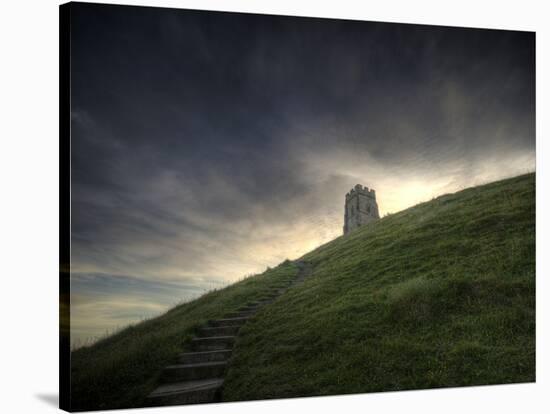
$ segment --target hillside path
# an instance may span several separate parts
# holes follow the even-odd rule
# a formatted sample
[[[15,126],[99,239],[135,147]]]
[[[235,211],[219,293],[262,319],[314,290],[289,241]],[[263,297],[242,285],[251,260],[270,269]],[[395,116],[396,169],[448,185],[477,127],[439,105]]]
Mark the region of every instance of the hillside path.
[[[228,314],[223,318],[209,321],[207,325],[199,328],[197,335],[191,342],[192,351],[180,354],[176,363],[164,368],[161,377],[161,385],[148,395],[146,405],[151,406],[161,406],[216,402],[220,401],[225,375],[239,330],[249,319],[253,318],[258,310],[270,304],[292,287],[303,282],[306,277],[311,273],[311,264],[304,261],[299,260],[294,262],[299,269],[297,275],[289,282],[272,287],[262,296],[243,305],[235,311]]]

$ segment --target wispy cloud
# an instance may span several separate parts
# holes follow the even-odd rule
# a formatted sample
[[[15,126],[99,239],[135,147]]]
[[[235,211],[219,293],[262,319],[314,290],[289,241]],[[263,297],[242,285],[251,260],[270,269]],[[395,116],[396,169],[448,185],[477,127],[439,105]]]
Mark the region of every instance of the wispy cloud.
[[[81,345],[115,331],[137,321],[155,316],[177,304],[188,301],[214,288],[222,287],[226,282],[214,276],[210,277],[190,278],[176,282],[168,282],[160,280],[142,279],[134,276],[118,275],[99,273],[71,273],[71,340],[74,345]]]

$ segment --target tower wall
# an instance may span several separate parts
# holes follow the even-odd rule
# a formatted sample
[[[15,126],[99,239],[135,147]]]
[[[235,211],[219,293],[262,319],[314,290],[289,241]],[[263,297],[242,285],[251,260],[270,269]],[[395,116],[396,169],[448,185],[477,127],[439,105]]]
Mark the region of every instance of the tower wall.
[[[357,184],[350,192],[346,194],[345,203],[344,234],[346,234],[355,229],[378,219],[379,219],[379,214],[375,191]]]

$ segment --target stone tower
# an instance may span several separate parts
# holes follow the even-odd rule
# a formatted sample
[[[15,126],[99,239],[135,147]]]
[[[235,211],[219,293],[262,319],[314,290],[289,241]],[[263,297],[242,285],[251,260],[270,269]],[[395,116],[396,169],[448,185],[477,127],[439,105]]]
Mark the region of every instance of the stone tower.
[[[378,206],[376,201],[375,190],[371,189],[371,190],[358,184],[345,196],[345,220],[343,229],[345,234],[361,226],[376,220],[379,219],[379,215]]]

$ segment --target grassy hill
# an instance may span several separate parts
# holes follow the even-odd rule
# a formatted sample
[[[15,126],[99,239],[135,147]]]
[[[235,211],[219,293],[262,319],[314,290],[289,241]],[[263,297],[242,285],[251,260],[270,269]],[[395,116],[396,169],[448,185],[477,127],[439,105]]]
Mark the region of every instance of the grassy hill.
[[[306,280],[263,309],[241,329],[226,378],[223,400],[240,400],[534,381],[535,377],[535,175],[529,174],[443,196],[382,219],[335,240],[305,255],[302,259],[311,264],[312,272]],[[155,387],[160,369],[172,361],[197,327],[209,319],[219,317],[269,288],[295,276],[298,268],[288,260],[276,268],[180,306],[157,318],[129,328],[90,347],[72,352],[73,409],[110,408],[140,405],[144,396]]]

